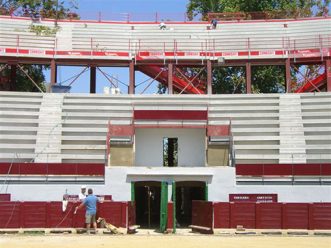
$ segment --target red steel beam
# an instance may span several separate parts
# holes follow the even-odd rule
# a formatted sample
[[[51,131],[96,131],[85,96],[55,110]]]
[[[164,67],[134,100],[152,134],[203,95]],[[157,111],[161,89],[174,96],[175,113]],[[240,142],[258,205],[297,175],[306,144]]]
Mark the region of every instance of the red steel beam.
[[[328,92],[331,92],[331,60],[329,57],[326,61],[326,83],[327,87],[326,88]]]

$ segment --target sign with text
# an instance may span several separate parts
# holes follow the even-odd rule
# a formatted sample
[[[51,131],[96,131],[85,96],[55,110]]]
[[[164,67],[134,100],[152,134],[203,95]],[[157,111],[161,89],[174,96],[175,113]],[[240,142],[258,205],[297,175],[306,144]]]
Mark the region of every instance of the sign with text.
[[[258,203],[256,202],[265,203],[273,203],[278,202],[278,195],[276,194],[229,194],[229,201],[232,202],[253,202]]]

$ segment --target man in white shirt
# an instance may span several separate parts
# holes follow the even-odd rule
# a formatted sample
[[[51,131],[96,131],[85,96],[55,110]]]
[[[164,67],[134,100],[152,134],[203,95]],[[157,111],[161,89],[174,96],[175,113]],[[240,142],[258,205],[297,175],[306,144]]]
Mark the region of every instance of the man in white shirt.
[[[79,195],[79,200],[82,201],[86,198],[86,186],[84,185],[81,186],[81,191]]]

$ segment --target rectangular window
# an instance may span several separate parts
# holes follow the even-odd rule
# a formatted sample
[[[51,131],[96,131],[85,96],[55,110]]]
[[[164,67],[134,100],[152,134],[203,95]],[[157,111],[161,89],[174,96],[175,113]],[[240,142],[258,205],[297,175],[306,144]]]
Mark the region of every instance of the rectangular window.
[[[163,166],[166,167],[177,167],[178,165],[178,138],[170,138],[167,137],[163,138]]]

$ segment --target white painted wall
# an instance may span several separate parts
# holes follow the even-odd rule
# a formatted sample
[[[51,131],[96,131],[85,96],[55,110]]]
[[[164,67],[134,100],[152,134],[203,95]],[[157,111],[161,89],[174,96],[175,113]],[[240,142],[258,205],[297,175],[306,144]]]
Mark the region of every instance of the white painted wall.
[[[163,138],[166,137],[173,138],[178,137],[178,166],[187,167],[194,167],[205,166],[205,129],[170,129],[152,128],[150,129],[136,129],[135,134],[135,165],[138,166],[159,167],[163,167]]]
[[[297,185],[262,185],[258,186],[254,185],[236,185],[235,180],[235,169],[232,167],[226,167],[212,168],[208,167],[192,168],[156,168],[138,167],[134,168],[116,167],[116,168],[106,168],[105,184],[101,185],[86,185],[93,188],[95,194],[112,194],[114,201],[129,201],[131,197],[130,185],[132,181],[169,181],[173,180],[178,181],[188,181],[201,180],[209,182],[209,201],[215,201],[228,202],[230,193],[273,193],[278,194],[278,202],[331,202],[331,187],[326,185],[307,185],[303,186]],[[7,189],[7,185],[0,187],[0,193],[11,193],[12,200],[27,201],[60,201],[67,188],[69,194],[78,194],[80,191],[80,184],[68,184],[70,185],[60,184],[55,185],[49,184],[9,184]]]

